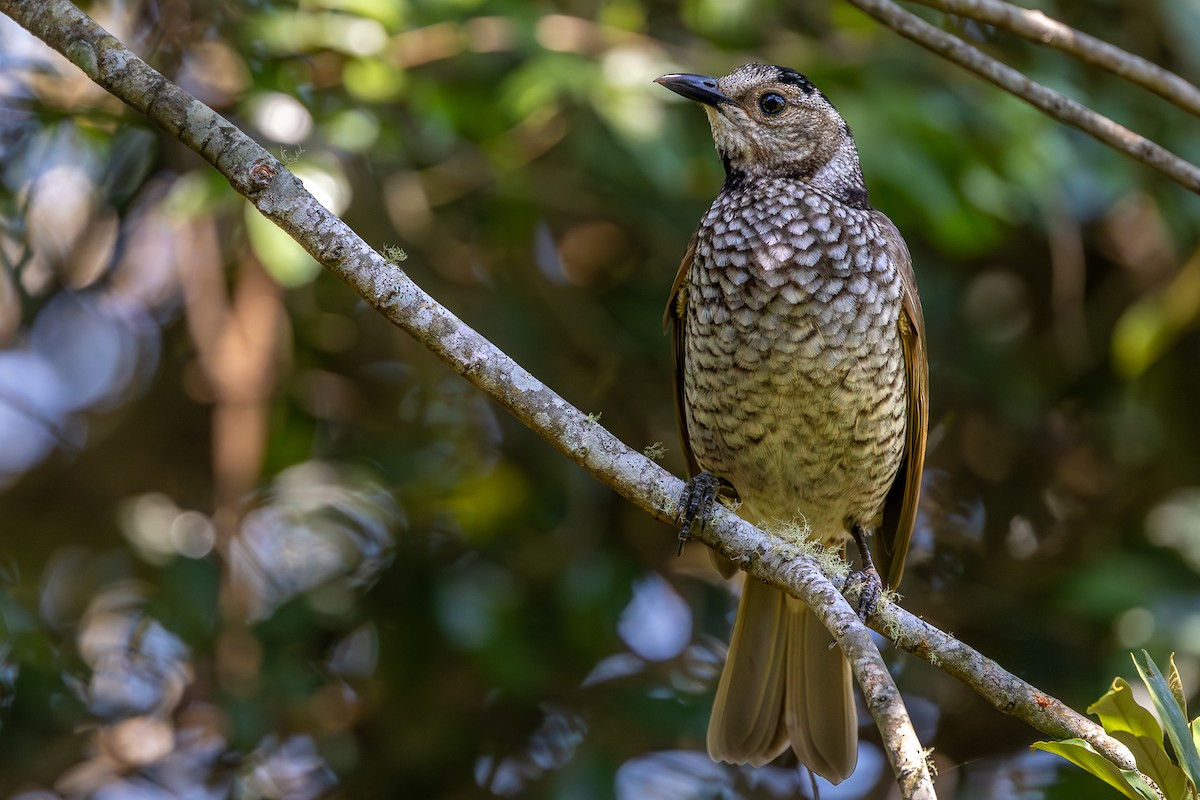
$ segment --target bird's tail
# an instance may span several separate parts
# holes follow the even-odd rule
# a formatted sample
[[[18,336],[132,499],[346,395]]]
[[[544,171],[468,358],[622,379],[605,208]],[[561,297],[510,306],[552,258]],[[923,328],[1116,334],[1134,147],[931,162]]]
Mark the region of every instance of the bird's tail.
[[[800,761],[815,773],[836,784],[852,774],[857,760],[857,716],[853,697],[849,665],[839,648],[831,648],[831,637],[805,604],[749,577],[743,589],[726,662],[720,678],[707,736],[708,751],[714,760],[760,766],[772,760],[791,744]]]

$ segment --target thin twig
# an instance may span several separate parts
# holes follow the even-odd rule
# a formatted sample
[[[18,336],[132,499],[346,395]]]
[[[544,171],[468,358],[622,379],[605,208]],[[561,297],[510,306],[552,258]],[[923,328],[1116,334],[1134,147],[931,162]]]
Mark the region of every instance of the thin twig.
[[[1200,117],[1200,88],[1181,77],[1143,58],[1069,26],[1037,9],[1026,9],[1001,0],[912,0],[917,3],[945,12],[1005,29],[1026,39],[1064,51],[1087,63],[1109,71],[1155,93],[1186,111]]]
[[[0,9],[79,66],[94,81],[141,112],[206,159],[226,177],[234,188],[392,322],[406,331],[581,466],[662,521],[673,521],[675,501],[684,483],[641,454],[628,448],[591,418],[577,410],[438,303],[313,198],[277,159],[223,118],[159,74],[66,0],[0,0]],[[744,564],[751,578],[768,581],[807,602],[845,650],[880,729],[904,799],[935,800],[933,787],[920,744],[899,694],[867,630],[813,560],[800,558],[796,548],[721,509],[699,539]]]
[[[986,80],[1024,100],[1053,118],[1082,130],[1115,149],[1155,169],[1191,191],[1200,193],[1200,168],[1172,153],[1159,145],[1060,93],[1030,79],[1020,72],[994,59],[956,37],[938,29],[889,0],[846,0],[898,33],[979,75]]]

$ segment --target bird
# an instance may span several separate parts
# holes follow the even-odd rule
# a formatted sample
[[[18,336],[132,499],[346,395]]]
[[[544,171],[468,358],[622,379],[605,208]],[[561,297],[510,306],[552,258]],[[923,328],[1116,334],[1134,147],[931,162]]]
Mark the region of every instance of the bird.
[[[924,321],[909,250],[893,222],[870,206],[852,130],[828,99],[805,75],[787,67],[749,63],[720,78],[678,73],[657,77],[656,83],[703,106],[725,174],[724,183],[693,235],[680,265],[663,320],[673,341],[676,413],[690,478],[680,503],[681,544],[718,494],[737,500],[737,514],[753,524],[805,523],[816,541],[838,549],[855,540],[866,577],[877,587],[898,585],[917,512],[928,422],[928,365]],[[762,766],[790,748],[812,772],[836,784],[848,777],[856,767],[858,727],[849,663],[804,602],[762,582],[745,580],[707,732],[707,751],[715,761]],[[713,553],[715,563],[727,579],[737,571],[734,564]],[[876,538],[877,558],[872,560],[867,538]]]

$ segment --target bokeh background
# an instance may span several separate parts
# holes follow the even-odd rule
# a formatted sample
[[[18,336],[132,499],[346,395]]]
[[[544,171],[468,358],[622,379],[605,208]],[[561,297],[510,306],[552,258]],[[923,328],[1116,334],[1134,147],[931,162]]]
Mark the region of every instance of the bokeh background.
[[[599,485],[380,318],[249,208],[207,164],[110,97],[4,17],[0,24],[0,795],[25,798],[314,798],[318,797],[773,798],[807,793],[808,782],[787,759],[760,771],[713,765],[703,753],[704,729],[734,605],[694,544],[677,560],[675,535]],[[1128,651],[1145,646],[1161,664],[1173,650],[1188,691],[1200,686],[1200,249],[1200,198],[941,61],[836,0],[392,0],[111,1],[84,4],[101,23],[167,75],[272,149],[374,246],[403,248],[403,267],[421,286],[636,449],[662,443],[664,464],[681,473],[660,311],[686,241],[722,181],[702,112],[650,82],[670,70],[722,74],[751,59],[795,66],[822,87],[854,127],[873,203],[896,221],[913,251],[930,336],[932,419],[924,505],[903,589],[907,606],[1080,710],[1131,669]],[[949,798],[1094,798],[1109,790],[1027,744],[1040,737],[925,663],[886,650]],[[980,26],[926,12],[924,16],[1196,161],[1196,120],[1113,77]],[[1195,80],[1200,76],[1200,6],[1180,0],[1038,3],[1052,14]],[[857,774],[824,798],[888,797],[890,780],[868,725]]]

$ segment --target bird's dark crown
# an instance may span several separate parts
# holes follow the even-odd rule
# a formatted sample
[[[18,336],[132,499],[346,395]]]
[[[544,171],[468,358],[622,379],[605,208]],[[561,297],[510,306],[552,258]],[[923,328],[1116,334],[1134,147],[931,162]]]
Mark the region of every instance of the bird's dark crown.
[[[775,67],[778,72],[775,80],[781,83],[795,86],[800,89],[806,94],[811,94],[818,91],[816,88],[806,76],[790,68],[779,66]]]

